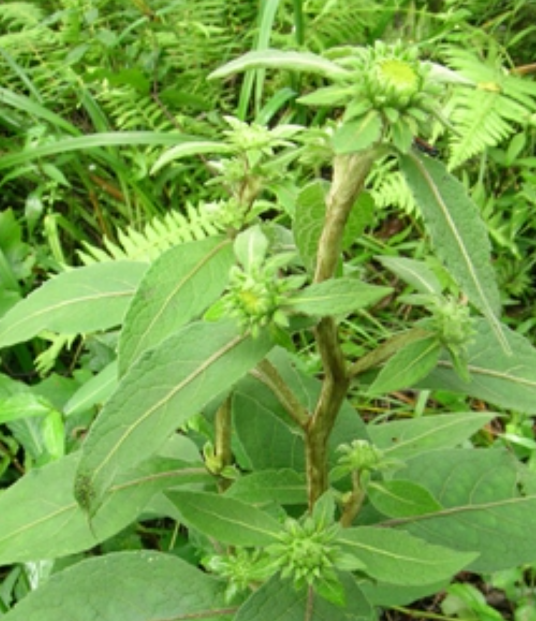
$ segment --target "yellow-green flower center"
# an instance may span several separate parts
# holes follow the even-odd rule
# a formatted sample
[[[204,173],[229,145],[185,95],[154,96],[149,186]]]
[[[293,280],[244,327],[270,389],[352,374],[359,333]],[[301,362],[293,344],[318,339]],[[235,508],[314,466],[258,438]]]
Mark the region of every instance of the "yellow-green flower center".
[[[392,88],[401,94],[408,95],[413,95],[418,91],[419,85],[418,75],[412,66],[406,62],[396,59],[387,59],[380,63],[378,72],[380,79],[384,82],[386,86]]]

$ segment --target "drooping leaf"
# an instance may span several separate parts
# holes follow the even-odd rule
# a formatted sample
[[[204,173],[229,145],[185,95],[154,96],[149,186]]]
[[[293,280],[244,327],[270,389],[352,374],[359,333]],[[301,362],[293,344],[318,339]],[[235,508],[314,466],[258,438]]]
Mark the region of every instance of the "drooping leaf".
[[[430,450],[455,447],[459,445],[496,417],[496,413],[468,412],[446,414],[387,422],[380,425],[368,425],[367,429],[373,443],[388,454],[389,458],[404,459]]]
[[[54,277],[17,304],[0,319],[0,347],[5,347],[29,340],[44,330],[49,330],[63,334],[76,334],[108,329],[120,324],[123,319],[126,309],[147,267],[145,263],[119,261],[74,269]]]
[[[201,492],[179,491],[169,491],[165,494],[177,508],[184,522],[191,528],[198,530],[204,534],[228,545],[247,546],[264,546],[275,542],[277,534],[281,532],[282,527],[278,521],[266,513],[248,503],[226,496]]]
[[[379,394],[391,392],[395,390],[410,388],[432,370],[436,366],[442,347],[435,335],[409,343],[388,360],[369,389],[369,394]]]
[[[216,237],[199,241],[180,244],[161,255],[150,267],[145,274],[126,314],[119,342],[119,371],[122,376],[126,370],[143,351],[157,345],[182,326],[199,316],[221,293],[225,287],[229,269],[233,262],[232,245],[230,240]]]
[[[240,332],[234,321],[215,323],[193,323],[183,328],[155,348],[146,352],[136,361],[123,378],[117,389],[98,416],[83,446],[83,453],[76,481],[76,496],[82,507],[94,514],[107,488],[117,476],[156,452],[174,429],[183,424],[210,401],[231,388],[234,383],[267,354],[273,343],[264,334],[254,340]]]
[[[410,535],[406,532],[383,528],[363,526],[341,530],[336,540],[344,550],[354,555],[366,565],[366,574],[377,580],[401,585],[416,586],[441,580],[452,576],[473,561],[478,554],[473,552],[461,552],[451,549],[430,544],[426,541]]]
[[[386,481],[369,483],[367,490],[368,497],[376,509],[385,516],[392,517],[404,517],[429,513],[440,510],[442,507],[430,493],[429,491],[413,482],[401,480],[388,480]]]
[[[232,146],[220,142],[212,141],[191,141],[173,146],[162,154],[153,165],[150,172],[151,176],[155,174],[165,166],[171,162],[184,157],[209,153],[228,153],[232,151]]]
[[[441,284],[436,276],[430,268],[422,261],[402,257],[378,256],[374,258],[388,269],[394,273],[407,283],[414,287],[418,292],[439,295],[442,290]]]
[[[184,463],[173,459],[153,458],[119,477],[107,496],[99,513],[89,525],[86,515],[77,504],[73,492],[76,469],[80,459],[80,453],[74,453],[48,465],[33,470],[24,476],[0,495],[0,565],[30,561],[39,558],[56,558],[87,550],[115,534],[136,519],[147,503],[156,493],[168,487],[195,482],[210,482],[210,477],[202,463]]]
[[[372,110],[367,114],[357,120],[353,120],[343,124],[336,130],[332,138],[333,149],[336,154],[345,154],[354,153],[366,149],[376,142],[380,137],[383,124],[381,118],[376,110]]]
[[[536,542],[532,534],[532,526],[536,508],[536,495],[524,492],[520,487],[521,475],[534,479],[534,474],[527,472],[514,456],[502,450],[448,449],[439,451],[427,452],[412,458],[398,475],[405,480],[412,480],[428,489],[444,508],[433,513],[394,520],[398,528],[406,530],[435,544],[444,545],[462,551],[479,550],[480,554],[467,568],[479,572],[492,572],[534,562],[536,558]]]
[[[434,389],[448,390],[468,395],[502,407],[536,415],[536,350],[526,338],[504,326],[503,333],[509,344],[510,349],[516,353],[514,357],[508,355],[497,346],[495,337],[485,320],[475,319],[475,334],[467,348],[467,366],[472,379],[469,383],[462,380],[455,371],[449,359],[440,360],[435,370],[427,377],[419,382],[419,387]]]
[[[375,612],[355,582],[352,576],[346,575],[341,575],[341,582],[344,588],[346,603],[344,607],[337,606],[325,600],[315,593],[309,601],[306,589],[299,591],[294,590],[291,580],[283,580],[275,576],[253,593],[240,608],[234,621],[265,621],[270,618],[279,621],[293,621],[304,619],[311,621],[377,621]]]
[[[282,505],[307,504],[307,495],[305,475],[290,469],[282,469],[280,470],[265,470],[249,474],[238,478],[226,492],[226,496],[256,504],[274,502]]]
[[[285,306],[295,312],[320,317],[327,315],[342,315],[372,305],[391,293],[392,288],[371,285],[352,278],[338,278],[311,285],[294,294],[285,301]]]
[[[460,182],[452,176],[441,162],[425,157],[420,157],[411,152],[406,155],[400,155],[401,167],[423,216],[435,250],[476,308],[483,313],[493,329],[497,338],[506,352],[510,353],[510,347],[503,333],[503,328],[497,318],[500,311],[500,297],[491,261],[491,250],[485,226],[475,205]]]
[[[235,73],[258,68],[272,68],[280,70],[303,71],[320,74],[332,79],[338,77],[348,75],[348,72],[336,64],[315,54],[307,52],[283,51],[272,49],[261,50],[249,52],[227,63],[210,74],[207,79],[223,78]]]
[[[50,577],[45,584],[25,597],[17,606],[5,615],[6,621],[28,621],[33,618],[42,621],[58,621],[58,614],[65,619],[80,621],[160,621],[164,619],[178,621],[192,619],[203,621],[231,621],[233,610],[224,604],[222,583],[175,556],[152,551],[131,551],[111,554],[85,560]]]

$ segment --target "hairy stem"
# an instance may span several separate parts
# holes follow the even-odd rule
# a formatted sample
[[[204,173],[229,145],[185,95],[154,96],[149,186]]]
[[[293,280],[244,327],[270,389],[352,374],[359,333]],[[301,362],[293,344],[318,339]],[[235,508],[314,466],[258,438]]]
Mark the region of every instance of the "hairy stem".
[[[338,337],[337,323],[333,317],[328,316],[321,319],[315,331],[315,337],[323,366],[324,377],[320,396],[313,415],[310,419],[306,431],[306,450],[309,506],[310,511],[317,500],[328,487],[328,470],[327,451],[328,441],[337,416],[349,386],[349,377]],[[319,243],[314,281],[318,283],[334,277],[341,253],[344,230],[352,208],[370,170],[376,155],[375,149],[356,154],[336,156],[334,163],[334,171],[332,185],[326,200],[326,217]]]

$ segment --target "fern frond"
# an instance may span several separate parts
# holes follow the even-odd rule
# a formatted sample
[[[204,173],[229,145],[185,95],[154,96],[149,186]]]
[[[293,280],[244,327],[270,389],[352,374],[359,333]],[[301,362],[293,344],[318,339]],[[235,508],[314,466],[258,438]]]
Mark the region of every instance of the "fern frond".
[[[373,172],[369,182],[371,186],[371,195],[374,200],[376,207],[380,209],[396,207],[407,214],[413,214],[416,210],[416,206],[410,189],[404,177],[400,171],[393,169],[392,162],[386,165],[380,166]]]
[[[84,242],[84,251],[78,251],[78,256],[85,265],[100,262],[125,259],[151,262],[166,250],[178,244],[202,239],[222,233],[226,228],[222,211],[219,204],[213,203],[207,203],[194,207],[190,205],[186,205],[186,215],[175,211],[170,211],[162,217],[156,217],[146,224],[141,232],[129,227],[125,230],[118,230],[117,235],[118,243],[113,242],[105,237],[103,241],[104,249]]]
[[[488,147],[496,146],[516,131],[516,127],[525,125],[536,110],[536,89],[534,85],[508,73],[501,65],[496,53],[491,51],[487,59],[479,58],[469,51],[458,48],[449,48],[443,49],[443,54],[447,59],[448,64],[478,85],[473,89],[460,89],[454,93],[445,111],[459,134],[452,136],[450,144],[451,148],[449,167],[453,169]]]

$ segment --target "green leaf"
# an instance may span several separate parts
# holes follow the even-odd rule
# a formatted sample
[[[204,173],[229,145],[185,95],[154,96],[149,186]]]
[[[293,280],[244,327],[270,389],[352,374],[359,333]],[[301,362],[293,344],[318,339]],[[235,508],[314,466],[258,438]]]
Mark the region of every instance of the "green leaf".
[[[44,330],[49,330],[63,334],[76,334],[108,329],[120,324],[123,319],[126,309],[143,274],[147,268],[147,264],[127,261],[120,261],[92,265],[65,272],[51,279],[12,308],[0,321],[0,348],[29,340]]]
[[[367,495],[374,506],[381,513],[389,517],[405,517],[429,513],[440,510],[441,506],[430,493],[430,492],[421,486],[410,481],[398,480],[391,481],[371,482],[367,487]]]
[[[424,262],[402,257],[376,256],[375,259],[388,269],[397,275],[405,282],[415,288],[418,292],[426,294],[441,294],[442,288],[438,279],[431,269]]]
[[[454,447],[460,445],[497,416],[495,413],[480,413],[469,412],[446,414],[415,418],[410,420],[401,420],[384,423],[380,425],[368,425],[367,429],[374,445],[385,451],[389,458],[403,459],[431,450]]]
[[[430,372],[436,365],[442,348],[436,336],[432,336],[407,344],[388,360],[368,390],[369,394],[382,394],[401,389],[406,389],[411,387]]]
[[[338,65],[315,54],[307,52],[283,51],[272,49],[267,49],[249,52],[215,70],[209,75],[208,79],[224,78],[235,73],[258,68],[272,68],[280,70],[303,71],[320,74],[329,79],[347,76],[348,72]]]
[[[268,249],[269,241],[262,231],[260,225],[255,225],[238,234],[234,243],[234,251],[237,259],[247,272],[252,272],[263,264]]]
[[[421,210],[435,250],[471,301],[485,316],[505,351],[510,354],[510,347],[497,318],[500,312],[500,297],[491,261],[491,250],[486,229],[476,206],[467,194],[463,185],[449,173],[441,162],[425,157],[419,157],[413,153],[400,156],[401,168],[413,193],[416,202]]]
[[[391,288],[366,284],[354,278],[339,278],[311,285],[288,298],[284,303],[285,307],[290,308],[294,312],[320,317],[328,315],[343,315],[374,304],[392,292]]]
[[[353,87],[346,84],[337,84],[316,89],[312,92],[302,96],[297,99],[297,103],[301,104],[301,105],[329,107],[342,106],[351,101],[353,93]]]
[[[275,502],[281,505],[307,504],[307,493],[305,476],[290,469],[266,470],[249,474],[238,478],[227,491],[225,496],[257,504]]]
[[[78,452],[42,467],[30,471],[0,495],[0,565],[30,561],[39,558],[56,558],[77,553],[91,548],[112,536],[136,519],[145,506],[156,493],[168,487],[195,482],[210,482],[211,478],[202,464],[183,463],[174,459],[152,458],[119,478],[107,496],[99,513],[92,521],[91,528],[85,514],[74,499],[73,491],[76,469],[82,454]]]
[[[248,546],[262,546],[274,543],[282,528],[279,522],[266,513],[248,503],[230,497],[202,492],[178,491],[169,491],[165,494],[177,508],[184,522],[189,526],[216,540],[229,545]]]
[[[412,480],[428,489],[444,509],[430,514],[396,519],[397,528],[402,528],[433,543],[448,545],[458,550],[479,550],[480,556],[470,564],[469,570],[479,572],[492,572],[534,562],[536,558],[536,541],[532,534],[532,526],[536,509],[536,494],[523,495],[520,483],[524,476],[534,479],[534,473],[529,473],[514,456],[503,450],[447,449],[421,454],[407,462],[407,466],[399,476],[405,480]]]
[[[63,411],[66,416],[81,413],[89,409],[98,404],[102,404],[109,398],[116,388],[118,383],[117,361],[114,360],[98,373],[82,385],[69,399],[63,408]]]
[[[459,552],[443,547],[432,545],[405,532],[382,528],[364,526],[355,528],[343,529],[337,537],[337,542],[342,545],[342,549],[358,557],[366,565],[366,573],[374,579],[402,585],[415,586],[438,581],[453,575],[465,567],[476,558],[477,553]]]
[[[230,240],[217,237],[178,245],[161,255],[150,267],[145,274],[126,314],[119,342],[119,371],[122,376],[142,352],[157,345],[182,326],[201,315],[211,303],[219,297],[226,285],[228,272],[233,262],[232,244]]]
[[[38,589],[31,592],[11,611],[5,614],[6,621],[27,621],[32,618],[41,621],[58,621],[58,605],[61,606],[61,618],[79,621],[153,621],[166,619],[177,621],[192,619],[203,621],[231,621],[233,615],[224,602],[222,583],[177,557],[152,551],[130,551],[111,554],[83,561],[52,576]]]
[[[360,192],[353,206],[345,227],[342,246],[344,250],[348,249],[355,241],[361,237],[366,227],[372,225],[374,221],[375,203],[371,195],[367,192]],[[323,218],[321,223],[323,225]]]
[[[536,350],[526,338],[504,326],[503,333],[508,342],[510,349],[515,353],[513,357],[496,347],[496,340],[487,323],[481,319],[475,319],[474,325],[476,332],[467,349],[467,365],[471,378],[471,382],[465,382],[457,375],[450,360],[440,360],[436,369],[426,378],[419,383],[419,387],[452,391],[475,397],[502,407],[536,415]]]
[[[361,581],[357,583],[367,599],[375,606],[388,607],[409,605],[426,597],[434,595],[444,590],[450,584],[450,576],[449,578],[435,583],[409,587],[380,582],[382,583],[368,581],[368,582]]]
[[[376,614],[351,576],[347,575],[341,575],[341,581],[345,591],[346,603],[344,607],[337,606],[323,599],[314,592],[309,600],[307,590],[295,591],[291,582],[275,576],[253,593],[241,607],[235,617],[235,621],[295,621],[305,619],[309,621],[376,621]]]
[[[77,498],[82,506],[91,513],[95,512],[107,488],[118,475],[155,452],[172,432],[222,392],[226,391],[252,367],[266,355],[272,346],[270,339],[263,334],[254,340],[240,333],[234,321],[208,324],[201,322],[188,325],[139,358],[124,376],[117,389],[97,418],[83,446],[83,455],[77,477]]]
[[[38,416],[46,416],[55,409],[53,405],[44,398],[29,392],[21,392],[0,400],[0,425],[27,417]]]
[[[347,122],[340,126],[335,132],[332,138],[332,143],[335,153],[339,155],[353,153],[364,150],[379,140],[382,129],[382,122],[381,118],[376,110],[373,110],[361,118]]]
[[[233,148],[229,145],[220,142],[212,141],[192,141],[176,145],[163,153],[154,164],[151,169],[150,174],[154,175],[169,163],[182,158],[195,155],[199,155],[207,153],[221,153],[225,154],[233,152]]]
[[[317,180],[305,186],[298,195],[296,203],[296,209],[293,224],[293,232],[297,248],[304,263],[308,270],[312,272],[314,269],[319,241],[322,231],[325,217],[326,207],[325,199],[329,190],[329,185],[324,181]]]

